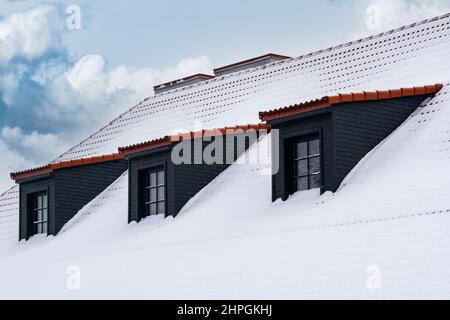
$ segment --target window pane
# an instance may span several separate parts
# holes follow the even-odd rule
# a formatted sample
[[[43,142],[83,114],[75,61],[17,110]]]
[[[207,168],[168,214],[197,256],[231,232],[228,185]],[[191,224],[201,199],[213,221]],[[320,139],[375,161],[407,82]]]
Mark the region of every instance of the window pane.
[[[48,211],[47,209],[43,209],[43,214],[42,214],[44,222],[45,221],[49,220],[48,219]]]
[[[296,158],[303,158],[307,157],[307,142],[303,142],[301,143],[297,143],[296,150]]]
[[[164,171],[159,171],[158,174],[158,185],[162,185],[166,182],[163,181],[165,181],[164,176]]]
[[[153,215],[157,214],[157,203],[154,203],[150,204],[150,215]]]
[[[307,166],[308,162],[305,158],[305,160],[301,160],[297,161],[297,173],[296,171],[297,176],[304,176],[308,174],[308,168]]]
[[[303,177],[305,178],[298,178],[297,181],[297,191],[301,191],[308,190],[308,177]]]
[[[165,198],[164,189],[166,188],[162,187],[159,187],[158,190],[158,200],[164,200]]]
[[[320,154],[320,144],[318,138],[317,140],[313,140],[309,142],[309,156],[318,155]]]
[[[42,233],[47,233],[47,223],[44,223],[42,226]]]
[[[37,213],[37,221],[36,219],[37,222],[42,221],[42,210],[38,210]]]
[[[42,233],[42,224],[36,224],[36,234],[38,234]]]
[[[156,186],[157,184],[157,174],[155,173],[151,173],[150,176],[150,186]]]
[[[318,175],[314,175],[310,176],[310,189],[313,189],[320,188],[320,184],[321,176],[319,173]]]
[[[39,209],[43,207],[43,198],[42,196],[38,196],[37,198],[38,200],[38,204],[37,208]]]
[[[319,157],[309,158],[309,174],[319,173],[320,171],[320,159]]]
[[[47,208],[47,201],[48,203],[47,198],[47,194],[43,195],[43,208]]]
[[[156,195],[157,197],[157,192],[156,188],[153,188],[148,190],[150,190],[150,202],[154,202],[157,201]]]
[[[159,202],[158,205],[158,214],[165,214],[165,202]]]

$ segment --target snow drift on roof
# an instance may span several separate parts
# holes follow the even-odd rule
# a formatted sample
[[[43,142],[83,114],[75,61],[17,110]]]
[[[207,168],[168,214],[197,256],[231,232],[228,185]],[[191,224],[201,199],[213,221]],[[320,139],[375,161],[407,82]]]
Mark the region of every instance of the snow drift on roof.
[[[357,165],[336,194],[298,194],[286,202],[270,203],[270,177],[263,166],[233,165],[193,199],[175,220],[148,220],[136,226],[127,226],[127,180],[125,175],[87,207],[85,216],[68,231],[50,241],[35,241],[1,256],[0,298],[74,297],[74,293],[66,290],[64,272],[68,265],[79,264],[88,275],[76,298],[254,298],[450,298],[450,236],[450,171],[448,167],[450,156],[450,59],[450,20],[449,15],[302,57],[247,71],[164,94],[143,102],[61,157],[57,161],[112,152],[121,146],[162,136],[172,129],[185,128],[199,120],[207,127],[219,127],[231,124],[256,122],[259,111],[342,92],[356,92],[416,86],[439,82],[445,85],[423,108],[418,108],[405,123]],[[3,243],[17,241],[17,188],[0,198],[0,234],[5,236]],[[367,282],[374,267],[381,271],[381,290],[371,290]],[[129,272],[144,267],[145,273]]]

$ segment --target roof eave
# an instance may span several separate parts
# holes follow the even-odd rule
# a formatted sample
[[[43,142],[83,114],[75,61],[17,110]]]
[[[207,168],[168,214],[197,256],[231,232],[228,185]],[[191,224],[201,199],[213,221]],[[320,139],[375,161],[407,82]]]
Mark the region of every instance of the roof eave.
[[[124,159],[124,154],[113,153],[115,154],[102,155],[102,156],[86,158],[55,163],[51,163],[45,166],[27,170],[18,172],[10,173],[11,180],[18,181],[31,178],[38,178],[58,170],[75,167],[97,164],[102,163]]]
[[[331,106],[345,103],[369,101],[378,101],[402,98],[402,97],[421,96],[432,95],[438,93],[443,88],[443,84],[430,85],[422,86],[379,91],[366,92],[366,91],[356,93],[340,94],[330,96],[326,96],[320,99],[309,101],[286,107],[271,110],[259,113],[259,116],[262,121],[271,121],[289,117],[296,114],[303,113],[307,113],[311,111]]]

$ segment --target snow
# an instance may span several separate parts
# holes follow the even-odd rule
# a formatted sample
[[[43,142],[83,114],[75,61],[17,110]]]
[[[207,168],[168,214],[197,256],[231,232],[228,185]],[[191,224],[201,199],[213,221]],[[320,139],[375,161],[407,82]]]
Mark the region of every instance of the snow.
[[[84,141],[59,157],[54,161],[61,161],[113,153],[120,147],[154,139],[173,133],[178,133],[180,129],[189,130],[229,126],[258,122],[258,112],[314,99],[327,95],[352,91],[373,90],[383,90],[402,87],[427,85],[448,80],[446,69],[450,62],[442,58],[448,53],[449,33],[449,17],[443,17],[436,20],[333,48],[260,67],[246,70],[154,96],[143,101]]]
[[[192,199],[176,218],[153,217],[138,224],[127,224],[127,172],[80,212],[58,236],[49,238],[36,237],[28,242],[17,243],[17,187],[0,197],[0,299],[25,298],[61,298],[65,299],[98,298],[266,299],[327,298],[450,298],[450,171],[448,167],[450,156],[450,102],[448,98],[450,61],[449,16],[426,23],[287,62],[232,75],[186,89],[162,94],[143,103],[61,158],[101,152],[136,139],[147,140],[165,130],[174,130],[197,120],[216,126],[255,122],[257,111],[312,99],[330,93],[393,88],[442,82],[445,88],[424,107],[420,107],[402,126],[364,158],[344,181],[338,192],[319,195],[317,190],[294,195],[288,201],[271,203],[271,177],[268,173],[271,161],[249,165],[234,164]],[[66,273],[69,266],[79,266],[81,273],[81,290],[71,290],[66,286],[70,276]],[[380,270],[379,290],[367,285],[373,278],[373,270]],[[269,141],[262,141],[258,146],[267,147]]]
[[[11,187],[12,188],[0,195],[0,253],[2,248],[12,246],[18,238],[18,213],[19,209],[18,198],[18,186]]]

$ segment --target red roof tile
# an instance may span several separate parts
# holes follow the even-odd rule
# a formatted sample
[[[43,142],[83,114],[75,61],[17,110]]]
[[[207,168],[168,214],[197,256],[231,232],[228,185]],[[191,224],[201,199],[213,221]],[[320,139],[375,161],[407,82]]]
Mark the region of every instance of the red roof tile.
[[[384,100],[404,97],[435,94],[441,90],[443,86],[442,84],[436,84],[434,85],[390,90],[370,92],[365,92],[342,94],[331,96],[326,96],[320,99],[310,101],[286,107],[259,113],[259,116],[262,121],[268,121],[282,118],[315,110],[326,108],[332,105],[350,102],[372,101],[377,100]]]
[[[17,180],[26,178],[34,176],[44,175],[45,174],[50,173],[53,171],[50,166],[51,165],[45,165],[47,166],[43,166],[25,170],[19,172],[11,173],[10,175],[13,180]]]
[[[164,136],[166,137],[156,139],[141,143],[119,148],[119,153],[126,155],[140,152],[158,148],[166,146],[173,144],[172,143],[170,136]]]
[[[67,161],[49,164],[45,166],[35,168],[17,172],[11,173],[10,175],[12,180],[19,180],[47,174],[61,169],[73,167],[77,166],[81,166],[106,162],[123,159],[125,155],[121,154],[112,154],[108,155],[100,156],[97,157],[85,158]]]
[[[218,136],[239,133],[238,131],[257,130],[255,131],[264,130],[270,130],[270,128],[267,124],[261,123],[259,124],[247,125],[243,125],[232,127],[227,127],[219,128],[197,131],[192,131],[175,135],[167,136],[157,139],[133,145],[119,148],[119,152],[125,155],[135,154],[140,152],[147,151],[170,145],[184,140]]]

